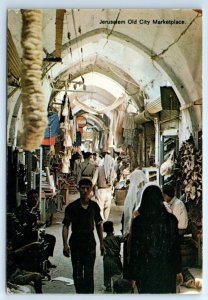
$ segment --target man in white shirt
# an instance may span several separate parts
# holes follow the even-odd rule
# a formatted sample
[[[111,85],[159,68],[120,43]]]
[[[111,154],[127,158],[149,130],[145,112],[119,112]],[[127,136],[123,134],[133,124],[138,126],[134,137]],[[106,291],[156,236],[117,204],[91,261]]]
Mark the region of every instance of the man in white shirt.
[[[106,152],[104,157],[100,162],[98,167],[97,167],[92,180],[94,188],[95,194],[95,199],[99,206],[100,206],[102,219],[107,222],[110,212],[111,204],[112,192],[112,188],[114,180],[115,180],[116,174],[114,170],[114,159],[107,153]]]
[[[186,229],[188,225],[188,217],[186,208],[183,202],[176,197],[175,195],[175,191],[174,187],[170,184],[165,184],[163,187],[163,194],[164,200],[166,203],[166,207],[168,210],[168,211],[173,213],[176,217],[178,221],[178,224],[179,234],[182,235],[184,234]],[[168,209],[167,207],[168,205]]]
[[[92,153],[90,152],[84,152],[83,155],[84,161],[80,163],[80,164],[77,171],[77,186],[79,183],[80,179],[87,178],[91,180],[92,180],[93,177],[95,172],[96,168],[95,164],[91,161]]]

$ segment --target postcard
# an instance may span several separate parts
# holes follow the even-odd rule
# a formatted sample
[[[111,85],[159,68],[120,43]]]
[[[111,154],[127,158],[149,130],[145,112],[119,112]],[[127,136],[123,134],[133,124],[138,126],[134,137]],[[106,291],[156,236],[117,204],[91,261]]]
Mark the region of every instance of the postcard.
[[[202,32],[203,12],[200,8],[178,9],[76,8],[38,9],[12,8],[7,10],[7,187],[7,237],[6,241],[7,253],[7,294],[27,293],[60,294],[201,294],[203,285],[202,270],[203,233],[202,138]]]

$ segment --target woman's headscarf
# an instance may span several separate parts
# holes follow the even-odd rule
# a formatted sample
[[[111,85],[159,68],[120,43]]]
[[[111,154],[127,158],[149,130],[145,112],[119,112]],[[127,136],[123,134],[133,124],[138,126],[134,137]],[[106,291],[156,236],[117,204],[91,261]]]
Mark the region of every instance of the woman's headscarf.
[[[124,206],[124,220],[123,231],[124,233],[129,232],[131,224],[132,216],[133,212],[137,206],[138,207],[139,207],[141,198],[141,194],[143,186],[147,183],[147,179],[145,175],[141,170],[137,169],[131,173],[129,177],[130,181],[128,192],[125,199]]]
[[[161,189],[159,185],[155,183],[149,183],[145,185],[142,191],[141,197],[141,201],[140,206],[138,209],[139,212],[142,217],[152,217],[161,215],[161,212],[164,211],[165,208],[163,202],[163,195]]]

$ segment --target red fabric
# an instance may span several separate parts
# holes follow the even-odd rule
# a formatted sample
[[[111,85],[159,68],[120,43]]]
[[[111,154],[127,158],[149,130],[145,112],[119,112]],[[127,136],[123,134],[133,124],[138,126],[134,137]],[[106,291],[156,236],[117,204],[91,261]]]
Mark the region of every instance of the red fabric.
[[[48,146],[53,145],[55,145],[55,137],[53,136],[49,138],[44,138],[42,141],[42,145]]]
[[[81,135],[83,134],[83,129],[84,128],[80,127],[79,126],[78,131],[80,131]]]

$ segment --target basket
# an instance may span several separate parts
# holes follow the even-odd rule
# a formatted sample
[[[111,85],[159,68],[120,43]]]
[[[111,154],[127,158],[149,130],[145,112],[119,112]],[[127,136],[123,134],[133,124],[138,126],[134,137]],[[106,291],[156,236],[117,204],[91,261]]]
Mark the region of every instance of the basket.
[[[125,197],[126,199],[127,190],[125,189],[117,189],[115,192],[115,204],[118,206],[122,206],[124,205]]]

